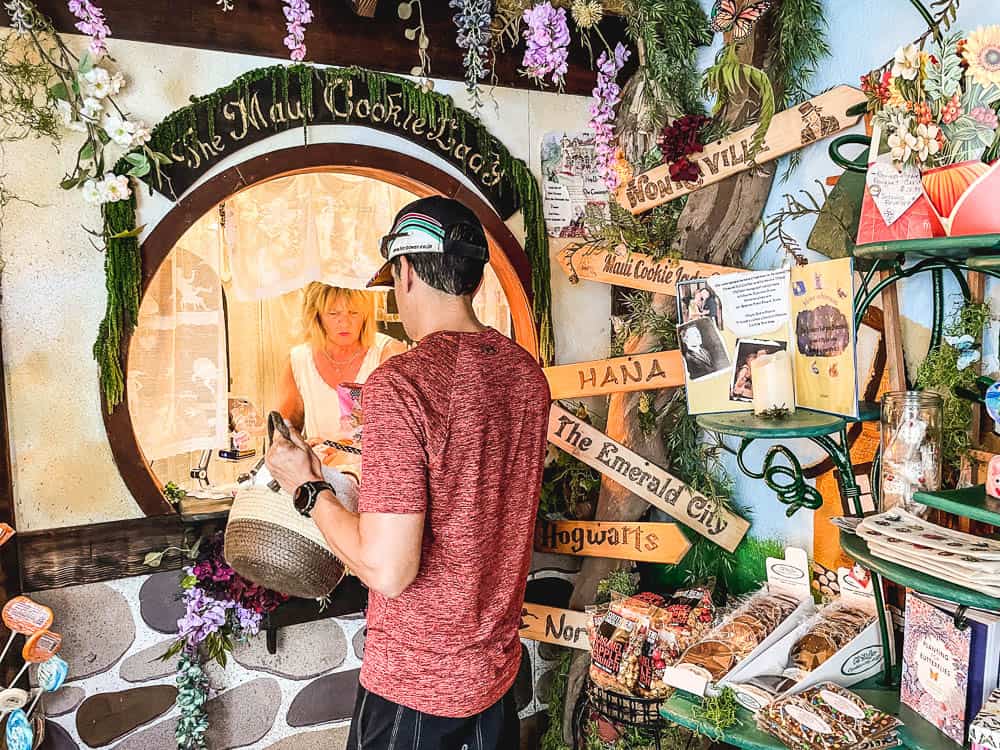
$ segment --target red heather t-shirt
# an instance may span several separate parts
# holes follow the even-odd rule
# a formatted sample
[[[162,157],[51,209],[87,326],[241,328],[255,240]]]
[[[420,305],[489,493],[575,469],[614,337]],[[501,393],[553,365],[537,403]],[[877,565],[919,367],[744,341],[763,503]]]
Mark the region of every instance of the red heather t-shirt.
[[[395,600],[370,591],[365,651],[360,678],[362,686],[386,699],[429,714],[447,717],[467,717],[490,707],[510,689],[519,667],[521,649],[518,632],[542,476],[550,398],[548,384],[539,366],[525,350],[496,330],[477,333],[437,332],[423,339],[416,348],[388,360],[369,376],[363,389],[364,424],[360,513],[426,513],[420,567],[414,582]]]

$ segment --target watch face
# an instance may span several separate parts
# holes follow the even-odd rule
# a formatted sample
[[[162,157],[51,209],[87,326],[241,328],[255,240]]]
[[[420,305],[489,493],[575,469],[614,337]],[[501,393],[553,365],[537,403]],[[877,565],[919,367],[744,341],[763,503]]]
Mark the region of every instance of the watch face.
[[[307,514],[311,509],[312,503],[315,496],[315,493],[310,482],[297,487],[293,501],[294,506],[300,513]]]

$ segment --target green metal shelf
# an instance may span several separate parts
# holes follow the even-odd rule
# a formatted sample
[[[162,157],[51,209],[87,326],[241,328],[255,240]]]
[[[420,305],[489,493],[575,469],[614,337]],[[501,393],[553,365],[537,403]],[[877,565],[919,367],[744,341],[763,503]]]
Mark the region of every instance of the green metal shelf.
[[[872,554],[865,539],[842,531],[840,535],[841,546],[847,555],[874,573],[919,592],[967,606],[993,611],[1000,610],[1000,599],[956,585],[946,580],[925,574],[905,566],[885,560]]]
[[[774,439],[783,438],[803,438],[830,435],[839,431],[845,427],[847,421],[841,417],[805,409],[797,409],[794,413],[782,419],[771,419],[755,416],[752,411],[721,414],[700,415],[696,417],[697,423],[704,429],[724,434],[750,438]]]
[[[919,491],[914,494],[914,501],[946,512],[996,526],[1000,526],[1000,499],[991,497],[986,494],[985,485],[976,485],[971,487],[961,489],[936,491]]]
[[[859,422],[876,421],[880,420],[881,414],[881,403],[865,401],[859,401],[858,405],[859,409],[859,413],[857,419],[849,418],[848,422]]]
[[[1000,255],[993,254],[972,256],[968,260],[968,266],[970,270],[981,271],[991,271],[1000,270]]]
[[[977,251],[982,255],[993,253],[1000,253],[1000,234],[988,234],[951,237],[944,237],[871,243],[855,246],[853,253],[856,258],[875,259],[889,259],[904,255],[926,258],[936,258],[958,260],[972,258]]]
[[[695,713],[700,704],[700,699],[681,692],[677,692],[664,703],[660,713],[665,719],[724,743],[746,750],[784,750],[786,746],[772,736],[758,729],[752,713],[741,707],[737,707],[738,724],[725,731],[721,737],[711,728],[699,720]],[[900,702],[898,688],[886,688],[879,683],[879,678],[875,676],[850,688],[868,703],[901,719],[905,723],[898,733],[903,746],[915,750],[960,750],[960,746],[942,733],[938,729]]]

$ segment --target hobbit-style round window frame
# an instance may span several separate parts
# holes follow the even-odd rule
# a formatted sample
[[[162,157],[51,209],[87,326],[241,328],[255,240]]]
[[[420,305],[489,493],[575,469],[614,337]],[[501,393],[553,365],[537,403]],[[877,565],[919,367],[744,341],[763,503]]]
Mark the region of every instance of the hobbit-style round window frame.
[[[275,150],[229,168],[207,180],[176,203],[141,244],[143,297],[157,271],[184,233],[207,212],[234,194],[267,181],[300,173],[327,171],[373,178],[409,191],[420,197],[437,194],[455,198],[473,210],[484,225],[490,245],[492,267],[508,300],[515,340],[538,358],[539,334],[532,315],[532,294],[530,261],[522,246],[490,204],[456,177],[416,157],[377,147],[343,143],[324,143]],[[165,496],[136,439],[127,397],[111,411],[102,395],[104,421],[115,462],[126,485],[146,516],[169,515],[177,512]],[[121,348],[124,362],[128,362],[131,332],[122,336]]]

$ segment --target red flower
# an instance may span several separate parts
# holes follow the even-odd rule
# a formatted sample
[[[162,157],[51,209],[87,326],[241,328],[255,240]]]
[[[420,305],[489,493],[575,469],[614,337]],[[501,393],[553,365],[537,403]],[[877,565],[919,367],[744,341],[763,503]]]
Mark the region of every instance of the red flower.
[[[671,178],[676,182],[696,182],[702,174],[699,165],[695,162],[691,162],[685,156],[670,164],[669,171]]]

